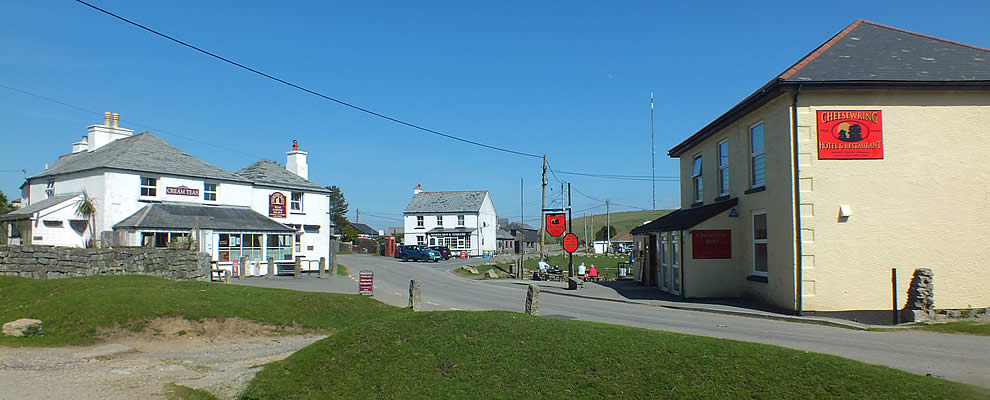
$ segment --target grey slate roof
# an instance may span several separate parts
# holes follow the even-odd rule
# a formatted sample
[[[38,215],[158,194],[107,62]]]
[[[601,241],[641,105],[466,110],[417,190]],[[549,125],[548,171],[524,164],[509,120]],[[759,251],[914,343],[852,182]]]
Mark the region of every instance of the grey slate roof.
[[[365,224],[359,223],[351,223],[351,226],[355,228],[358,232],[366,235],[377,236],[378,232],[369,226]]]
[[[499,228],[496,232],[496,236],[497,240],[513,240],[515,239],[509,232],[504,229]]]
[[[410,202],[405,210],[406,213],[447,212],[478,212],[480,209],[488,192],[486,191],[448,191],[446,192],[422,192],[414,195]]]
[[[505,226],[505,229],[514,230],[537,230],[537,229],[525,223],[521,222],[512,222]]]
[[[858,19],[846,28],[684,141],[668,150],[668,157],[679,157],[697,144],[783,93],[794,92],[802,88],[806,90],[854,90],[860,88],[879,88],[883,90],[920,87],[931,88],[990,88],[990,50],[894,28]]]
[[[131,216],[116,224],[113,228],[154,229],[170,229],[189,230],[198,224],[201,229],[244,231],[281,232],[293,232],[294,229],[277,222],[258,213],[246,207],[210,206],[191,204],[161,203],[153,203],[144,207]]]
[[[274,162],[267,160],[260,160],[236,172],[237,175],[247,179],[258,185],[289,188],[308,191],[329,193],[329,190],[297,175],[280,166]]]
[[[152,173],[168,174],[201,178],[241,182],[249,182],[243,178],[199,159],[173,146],[151,133],[144,133],[113,141],[91,152],[81,152],[61,157],[47,169],[31,178],[47,177],[66,173],[103,168],[109,168]]]
[[[53,197],[33,203],[27,206],[23,207],[2,215],[0,218],[5,219],[16,219],[25,218],[37,212],[59,204],[81,195],[81,193],[67,193],[65,194],[59,194]]]
[[[788,81],[955,81],[990,80],[990,50],[983,49],[864,21],[856,21],[779,77]]]
[[[738,204],[738,198],[732,198],[728,200],[691,208],[684,208],[674,211],[655,220],[649,223],[635,228],[631,230],[631,234],[636,235],[657,232],[685,230],[719,214],[729,209]]]

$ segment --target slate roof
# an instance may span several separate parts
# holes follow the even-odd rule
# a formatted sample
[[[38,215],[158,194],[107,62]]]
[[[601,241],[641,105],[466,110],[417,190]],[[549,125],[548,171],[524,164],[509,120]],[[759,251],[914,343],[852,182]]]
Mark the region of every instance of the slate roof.
[[[692,227],[733,207],[738,204],[738,198],[732,198],[732,199],[696,207],[677,210],[647,224],[632,229],[631,233],[634,235],[654,232],[673,231],[684,230]]]
[[[243,182],[249,182],[243,178],[199,159],[171,145],[152,133],[145,132],[140,134],[113,141],[91,152],[85,151],[58,158],[47,170],[28,178],[30,179],[101,168],[109,168],[141,172],[168,174],[209,179]]]
[[[351,223],[351,226],[355,228],[358,232],[367,235],[378,236],[378,232],[369,226],[365,224],[359,223]]]
[[[505,229],[514,230],[538,230],[527,224],[520,222],[512,222],[510,223],[504,227]]]
[[[60,204],[81,195],[81,193],[68,193],[64,194],[58,194],[54,197],[39,201],[2,215],[0,218],[5,219],[15,219],[26,218],[35,213],[56,205]]]
[[[499,228],[496,232],[496,239],[499,240],[514,240],[515,238],[509,232],[504,229]]]
[[[146,206],[117,224],[113,228],[158,229],[170,229],[189,230],[198,224],[199,228],[206,229],[237,231],[288,232],[294,232],[294,229],[264,216],[246,207],[216,206],[210,206],[191,204],[161,203],[153,203]]]
[[[317,192],[329,193],[329,190],[321,186],[299,176],[291,172],[274,162],[267,160],[260,160],[236,172],[237,175],[247,179],[257,185],[269,186],[281,188],[286,188]]]
[[[405,210],[406,213],[447,212],[478,212],[480,209],[488,193],[487,191],[447,191],[445,192],[422,192],[414,195],[410,202]]]
[[[990,50],[861,20],[857,20],[736,105],[687,139],[669,150],[668,156],[678,157],[698,143],[784,92],[794,92],[797,88],[810,89],[851,89],[869,87],[895,88],[920,86],[931,87],[977,87],[990,88]]]

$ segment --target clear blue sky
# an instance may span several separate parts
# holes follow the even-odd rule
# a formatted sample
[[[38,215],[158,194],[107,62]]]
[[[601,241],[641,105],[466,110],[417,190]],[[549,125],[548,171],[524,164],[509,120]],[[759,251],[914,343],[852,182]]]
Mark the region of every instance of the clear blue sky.
[[[548,154],[551,166],[559,170],[628,175],[650,175],[649,92],[656,91],[656,176],[677,176],[676,161],[665,157],[668,149],[699,129],[858,18],[989,48],[988,2],[702,2],[539,2],[499,2],[468,6],[463,2],[395,2],[147,1],[93,0],[95,4],[151,27],[325,94],[450,134],[530,153]],[[499,215],[520,219],[520,178],[525,179],[525,213],[528,223],[538,223],[540,161],[454,142],[369,116],[281,85],[194,52],[68,0],[5,3],[0,16],[0,84],[58,100],[68,106],[0,87],[0,190],[16,199],[25,169],[30,177],[72,147],[89,125],[101,123],[104,110],[121,113],[121,126],[152,132],[197,157],[232,172],[261,158],[283,162],[293,138],[309,153],[310,179],[318,184],[341,186],[353,210],[362,209],[360,221],[380,229],[396,225],[416,183],[428,190],[490,190]],[[560,175],[585,194],[629,206],[650,208],[650,183]],[[678,187],[675,182],[656,183],[657,208],[677,208]],[[575,211],[600,204],[574,191]],[[560,203],[556,187],[547,197]]]

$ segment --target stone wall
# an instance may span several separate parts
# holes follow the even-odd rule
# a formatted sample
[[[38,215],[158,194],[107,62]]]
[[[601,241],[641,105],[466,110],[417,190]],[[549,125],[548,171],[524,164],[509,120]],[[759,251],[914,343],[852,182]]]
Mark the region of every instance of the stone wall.
[[[20,246],[0,245],[0,275],[28,277],[38,279],[52,279],[96,275],[129,275],[133,274],[158,276],[178,280],[210,280],[210,255],[192,250],[141,248],[88,249],[44,246]]]

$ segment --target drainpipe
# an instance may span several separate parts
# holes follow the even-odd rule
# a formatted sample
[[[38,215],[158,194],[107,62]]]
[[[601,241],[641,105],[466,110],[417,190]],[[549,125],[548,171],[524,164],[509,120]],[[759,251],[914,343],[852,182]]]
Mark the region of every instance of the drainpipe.
[[[801,87],[799,84],[793,97],[792,109],[792,134],[793,172],[794,218],[795,222],[796,282],[796,312],[798,316],[803,315],[803,278],[801,224],[800,206],[799,155],[798,120],[797,105]]]

